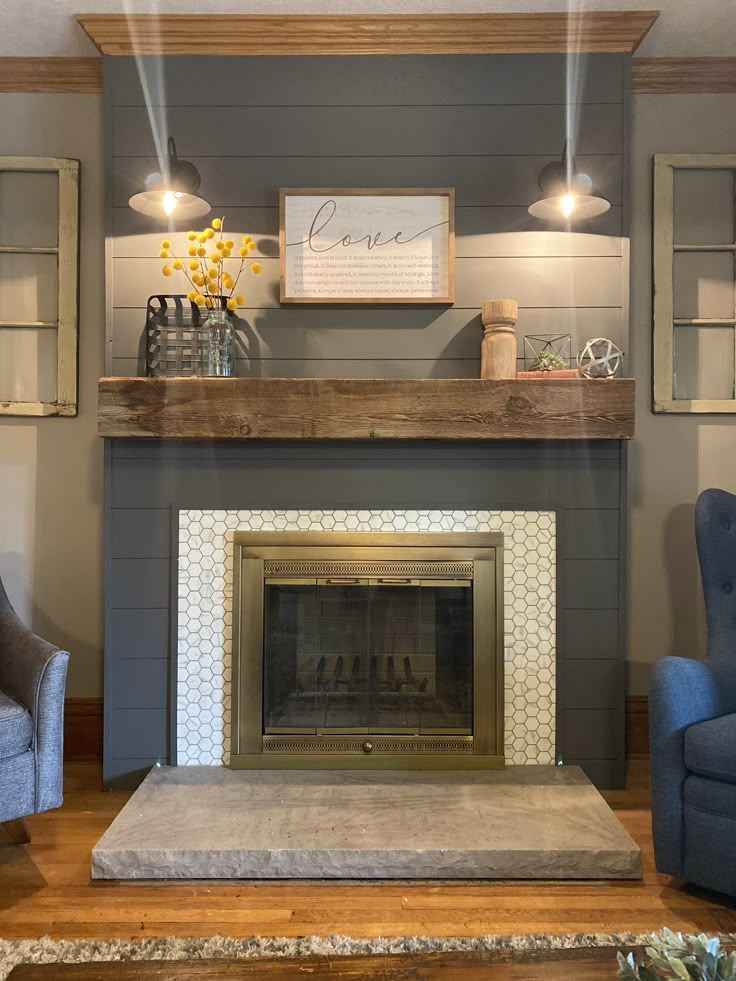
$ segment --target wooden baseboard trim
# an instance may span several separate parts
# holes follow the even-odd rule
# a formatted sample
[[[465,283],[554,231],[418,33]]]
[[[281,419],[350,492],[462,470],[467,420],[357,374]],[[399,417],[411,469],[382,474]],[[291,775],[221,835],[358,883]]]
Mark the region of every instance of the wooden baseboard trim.
[[[635,58],[632,62],[632,90],[634,94],[736,93],[736,57],[663,58]]]
[[[98,762],[102,761],[103,745],[103,701],[102,697],[90,698],[66,698],[65,705],[64,730],[64,762]]]
[[[98,57],[0,57],[0,93],[101,93],[103,88],[102,67],[102,59]]]
[[[627,758],[634,758],[649,755],[649,728],[648,695],[630,695],[626,697],[625,708],[626,754]]]

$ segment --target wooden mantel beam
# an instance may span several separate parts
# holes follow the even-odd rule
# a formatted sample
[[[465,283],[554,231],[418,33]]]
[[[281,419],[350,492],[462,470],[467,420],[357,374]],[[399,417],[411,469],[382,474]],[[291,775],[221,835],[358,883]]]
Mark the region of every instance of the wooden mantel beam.
[[[467,14],[265,15],[165,14],[80,14],[76,19],[103,55],[304,55],[493,54],[592,52],[633,52],[656,20],[659,11],[632,10],[594,11],[583,12],[534,12]]]
[[[634,434],[634,381],[630,379],[598,380],[566,380],[544,379],[495,381],[468,379],[178,378],[118,378],[101,378],[99,385],[99,436],[122,438],[361,440],[381,439],[486,440],[630,439]]]

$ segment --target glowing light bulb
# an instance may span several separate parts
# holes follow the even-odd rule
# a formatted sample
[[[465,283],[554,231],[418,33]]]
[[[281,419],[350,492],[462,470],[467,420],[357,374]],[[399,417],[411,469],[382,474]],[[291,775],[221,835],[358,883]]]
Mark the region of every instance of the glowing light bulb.
[[[575,206],[575,196],[569,193],[562,196],[560,203],[561,210],[566,218],[570,216]]]
[[[172,190],[166,190],[162,198],[162,205],[167,216],[173,212],[177,204],[177,196]]]

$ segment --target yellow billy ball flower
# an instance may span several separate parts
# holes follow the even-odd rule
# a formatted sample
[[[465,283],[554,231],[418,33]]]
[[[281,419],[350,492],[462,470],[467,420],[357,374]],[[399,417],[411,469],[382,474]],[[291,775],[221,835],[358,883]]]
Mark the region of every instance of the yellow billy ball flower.
[[[242,294],[237,294],[235,297],[236,302],[239,306],[243,306],[245,303],[245,296]]]
[[[190,270],[194,271],[198,270],[199,266],[199,264],[197,260],[193,259],[189,261],[188,265]]]
[[[197,291],[195,290],[191,290],[187,293],[187,297],[192,303],[196,302],[198,295]]]
[[[208,240],[214,238],[215,234],[214,229],[210,227],[209,227],[205,229],[205,234]]]
[[[192,232],[191,230],[187,232],[187,239],[191,242],[195,241],[197,239],[197,235],[193,230]]]
[[[159,253],[159,257],[162,258],[166,258],[170,255],[166,249],[161,249]]]
[[[200,306],[204,305],[205,301],[205,296],[200,293],[198,293],[196,297],[195,302]]]
[[[225,243],[220,240],[216,242],[216,248],[221,251],[225,248]]]
[[[195,273],[192,278],[193,282],[198,286],[202,286],[204,284],[205,280],[204,276],[200,273]]]
[[[176,258],[175,258],[172,264],[174,269],[179,270],[183,269],[183,263],[180,259]]]
[[[225,247],[228,249],[232,250],[234,247],[234,241],[232,240],[227,240],[225,243]]]
[[[212,221],[212,225],[213,229],[219,230],[221,227],[222,223],[221,219],[216,217]]]
[[[200,243],[204,243],[207,239],[206,233],[202,232],[197,235],[197,239]]]
[[[251,240],[248,244],[247,248],[250,253],[256,249],[256,244],[255,242]]]
[[[215,282],[210,282],[207,287],[208,292],[211,294],[217,294],[218,290],[218,284]]]
[[[189,256],[196,256],[197,254],[197,247],[192,245],[188,247],[187,251]]]
[[[238,255],[243,258],[247,256],[248,252],[248,251],[247,247],[243,246],[241,247],[240,247],[238,251]]]
[[[237,308],[237,302],[233,298],[227,299],[227,309],[234,312]]]
[[[242,243],[245,247],[246,246],[250,243],[251,239],[252,238],[248,235],[244,235],[242,238]]]
[[[218,274],[218,269],[215,267],[210,267],[207,271],[208,278],[213,279],[217,278]]]
[[[171,248],[171,241],[167,239],[163,239],[161,243],[161,248],[163,249],[167,249]]]
[[[219,253],[220,252],[214,252],[210,255],[210,259],[213,264],[217,264],[221,262],[221,257]]]
[[[162,267],[162,271],[163,275],[168,277],[173,274],[173,270],[172,266],[167,264]]]
[[[234,280],[230,279],[223,279],[223,289],[231,290],[235,286]]]
[[[260,274],[262,267],[259,262],[253,262],[250,267],[251,271],[255,274]]]
[[[226,248],[222,252],[222,256],[223,258],[227,258],[231,256],[231,250]]]
[[[200,257],[204,257],[206,254],[206,249],[202,247],[201,247],[197,249],[197,255]]]

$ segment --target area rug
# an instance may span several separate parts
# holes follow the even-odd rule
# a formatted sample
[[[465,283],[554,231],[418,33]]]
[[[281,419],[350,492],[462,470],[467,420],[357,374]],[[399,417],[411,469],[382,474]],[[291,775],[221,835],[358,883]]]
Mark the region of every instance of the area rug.
[[[195,960],[199,959],[328,956],[372,954],[421,954],[443,952],[496,951],[540,951],[602,946],[619,948],[645,945],[651,938],[651,934],[618,933],[610,934],[579,934],[565,935],[531,934],[527,935],[444,938],[413,936],[387,938],[361,939],[338,935],[324,937],[274,938],[252,936],[240,939],[217,936],[210,938],[183,938],[179,937],[149,938],[139,941],[109,940],[53,940],[46,936],[38,940],[0,940],[0,981],[5,981],[12,968],[21,963],[37,964],[161,960]]]

